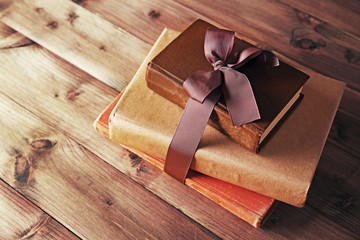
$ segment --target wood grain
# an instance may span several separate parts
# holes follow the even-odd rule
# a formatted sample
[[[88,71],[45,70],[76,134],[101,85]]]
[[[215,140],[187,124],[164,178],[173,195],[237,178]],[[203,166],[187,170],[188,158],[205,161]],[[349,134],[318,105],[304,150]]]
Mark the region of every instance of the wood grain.
[[[150,44],[153,45],[162,31],[166,27],[175,30],[180,31],[184,30],[191,23],[198,18],[203,18],[203,19],[214,23],[212,20],[173,1],[164,1],[158,0],[148,1],[144,0],[136,1],[113,0],[93,1],[73,1],[78,3],[83,7],[107,20],[115,25],[120,27],[137,37]]]
[[[147,53],[150,46],[137,38],[72,2],[68,0],[64,1],[60,0],[49,1],[39,0],[34,1],[30,0],[16,1],[10,2],[5,6],[6,1],[2,0],[0,3],[2,5],[0,17],[3,22],[38,43],[44,46],[59,56],[120,91],[125,87],[136,71],[140,63]],[[135,52],[133,48],[137,48]]]
[[[329,141],[333,143],[338,147],[346,152],[350,154],[356,159],[360,159],[360,148],[359,150],[360,142],[360,128],[359,119],[341,110],[339,110],[336,115],[329,136]]]
[[[332,25],[338,29],[341,29],[347,32],[356,36],[356,37],[360,37],[360,30],[358,26],[360,26],[360,17],[359,19],[360,11],[360,2],[352,0],[342,0],[320,1],[313,1],[309,0],[297,1],[290,1],[279,0],[283,3],[291,6],[300,10],[308,13]]]
[[[267,222],[262,229],[270,239],[276,239],[354,239],[358,239],[359,235],[349,230],[345,230],[345,228],[339,228],[339,224],[329,219],[318,212],[317,210],[307,206],[301,209],[295,209],[290,206],[283,203],[280,203],[278,207]]]
[[[221,22],[217,22],[207,16],[201,14],[181,4],[174,1],[169,1],[165,2],[161,0],[146,1],[146,0],[133,1],[115,0],[94,1],[78,0],[72,0],[92,12],[107,20],[115,25],[120,27],[144,41],[152,45],[156,40],[165,27],[178,31],[182,31],[194,21],[199,18],[203,19],[212,24],[224,28],[226,27]],[[241,38],[253,44],[257,44],[254,40],[242,35]]]
[[[360,53],[359,38],[333,26],[307,13],[290,6],[277,1],[270,1],[264,0],[258,1],[255,5],[252,0],[220,1],[205,1],[175,0],[204,15],[210,16],[214,20],[221,23],[225,26],[262,44],[267,48],[273,49],[309,68],[328,76],[345,81],[354,89],[359,90],[360,86],[358,79],[360,72]]]
[[[345,88],[344,94],[339,107],[346,112],[352,115],[358,119],[360,119],[360,111],[358,107],[359,105],[360,107],[360,93],[351,89],[347,88]]]
[[[61,133],[45,124],[32,114],[3,95],[0,95],[0,113],[1,117],[0,160],[1,177],[34,203],[43,209],[65,226],[82,238],[103,239],[132,239],[136,238],[159,239],[168,239],[176,237],[180,239],[187,239],[194,235],[201,239],[216,239],[216,236],[161,200],[97,157]]]
[[[329,142],[326,145],[310,189],[307,204],[338,224],[351,230],[360,236],[360,230],[358,227],[360,223],[360,209],[358,208],[360,196],[359,184],[360,168],[360,162],[355,159],[360,159],[360,155],[355,157],[351,154],[339,148],[338,144],[334,144]]]
[[[0,174],[6,176],[11,184],[36,203],[52,210],[48,213],[66,221],[87,234],[103,226],[96,226],[90,230],[88,226],[82,226],[88,216],[80,211],[85,209],[97,219],[106,216],[105,225],[114,224],[114,218],[108,215],[116,205],[115,214],[123,214],[123,205],[111,198],[110,208],[102,194],[109,191],[91,186],[98,185],[102,176],[74,169],[79,168],[77,160],[89,167],[102,169],[103,165],[98,163],[104,160],[119,169],[142,186],[143,190],[135,190],[146,194],[147,189],[185,214],[223,238],[232,239],[240,238],[283,239],[295,238],[360,239],[357,228],[359,216],[358,186],[360,180],[358,170],[358,132],[359,112],[357,108],[359,101],[358,83],[359,49],[356,21],[350,19],[358,15],[356,6],[357,2],[327,1],[328,7],[337,6],[332,9],[321,10],[324,2],[264,1],[259,3],[240,1],[233,7],[229,7],[228,2],[204,1],[193,2],[184,0],[166,2],[158,0],[151,1],[73,0],[74,2],[118,26],[126,39],[141,38],[140,46],[152,44],[165,26],[180,30],[199,16],[214,23],[220,23],[262,43],[264,47],[277,50],[283,58],[299,62],[320,72],[348,82],[351,89],[347,89],[340,107],[343,111],[337,116],[312,186],[310,190],[308,204],[303,210],[281,204],[263,230],[255,231],[249,226],[200,195],[173,181],[151,165],[141,164],[141,159],[129,153],[98,135],[91,126],[96,117],[117,94],[113,89],[39,47],[31,46],[20,49],[6,49],[0,51],[0,80],[2,84],[0,91],[8,96],[2,105],[8,106],[8,110],[0,114],[0,123],[19,106],[12,108],[14,100],[39,117],[35,121],[45,128],[35,126],[24,132],[6,130],[0,137],[0,141],[7,143],[0,150],[4,150],[8,143],[18,142],[17,148],[7,148],[8,154],[12,153],[12,162],[0,170]],[[51,193],[56,187],[63,194],[62,188],[69,185],[76,199],[85,199],[91,203],[72,212],[62,209],[58,194]],[[76,28],[74,36],[87,39],[87,23],[76,25],[79,14],[53,8],[46,12],[57,11],[59,21],[65,21],[65,29]],[[126,216],[141,215],[140,219],[151,216],[144,206],[130,206]],[[22,157],[16,158],[18,149],[41,155],[40,161]],[[49,161],[51,170],[40,171],[32,165],[34,171],[29,171],[29,162],[41,163]],[[14,30],[0,23],[0,35],[4,37],[14,34]],[[38,186],[37,179],[42,183],[50,181],[49,187],[40,191],[25,183],[30,179],[29,183]],[[112,191],[135,191],[119,185]],[[126,72],[118,71],[118,78],[130,79]],[[0,9],[4,10],[10,1],[0,0]],[[121,226],[136,228],[136,224],[126,221]],[[145,230],[152,231],[156,225],[151,222]],[[55,23],[44,27],[51,33]],[[173,223],[184,220],[183,215],[177,219],[172,219]],[[292,37],[292,30],[298,28],[297,36]],[[33,132],[42,132],[36,136],[45,138],[33,138]],[[140,65],[143,52],[135,62]],[[55,166],[64,171],[54,171]],[[268,16],[273,17],[274,21],[268,21]],[[28,111],[21,107],[21,114]],[[74,200],[75,207],[81,201]],[[70,177],[63,174],[69,170]],[[93,200],[100,195],[102,200]],[[62,5],[70,6],[66,0]],[[36,176],[47,176],[45,180]],[[49,150],[42,151],[55,143]],[[53,149],[60,151],[53,155]],[[74,180],[74,175],[79,176],[83,176]],[[20,35],[12,35],[15,40]],[[24,1],[29,5],[34,2]]]
[[[145,163],[139,168],[141,160],[97,134],[92,128],[92,122],[117,93],[109,87],[63,61],[39,46],[29,46],[25,48],[0,50],[0,62],[3,67],[1,76],[2,86],[0,90],[41,118],[45,122],[55,127],[61,132],[78,142],[87,149],[77,150],[79,146],[66,138],[66,145],[70,145],[60,150],[54,158],[62,159],[66,168],[72,169],[73,164],[84,165],[95,169],[99,168],[97,161],[87,150],[90,150],[152,192],[213,232],[220,237],[233,239],[239,236],[258,237],[265,239],[272,237],[266,232],[257,232],[245,223],[206,198],[185,186],[171,179],[155,167]],[[301,214],[302,209],[290,208],[290,210],[280,214],[284,220],[281,226],[299,218],[298,214],[304,217],[300,220],[312,222],[315,214],[313,210],[311,214]],[[52,182],[57,186],[50,186],[49,189],[75,186],[78,192],[89,187],[83,182],[79,185],[69,180],[62,180],[63,175]],[[329,237],[335,232],[343,232],[343,234],[351,236],[351,231],[338,226],[334,222],[327,225]],[[81,159],[84,151],[91,156],[78,163],[72,159]],[[40,139],[48,139],[52,142],[57,140],[56,149],[60,147],[58,137],[52,140],[51,135]],[[90,172],[90,176],[98,176],[91,182],[98,181],[104,177]],[[283,228],[276,224],[273,229],[278,235]],[[105,204],[101,202],[94,202],[92,206],[96,209],[95,204]],[[56,219],[66,219],[63,214]],[[319,220],[319,225],[324,217],[318,216]],[[117,186],[116,191],[121,191],[121,187]],[[55,165],[60,160],[53,160]],[[85,182],[90,182],[85,176]],[[136,211],[134,206],[131,211]],[[67,157],[64,161],[64,153]],[[24,145],[29,146],[25,141]],[[57,200],[51,199],[50,202]],[[64,211],[61,207],[60,212]]]
[[[33,42],[29,39],[20,33],[16,32],[3,38],[0,38],[0,50],[2,49],[18,47],[26,46],[32,44]]]
[[[0,21],[0,39],[5,38],[10,35],[14,33],[16,33],[16,31],[4,23]]]
[[[0,239],[49,239],[77,239],[79,238],[69,231],[32,203],[17,192],[3,181],[0,180]]]
[[[25,46],[34,43],[29,39],[25,37],[25,36],[11,28],[7,25],[0,21],[0,50],[3,49],[17,47]]]

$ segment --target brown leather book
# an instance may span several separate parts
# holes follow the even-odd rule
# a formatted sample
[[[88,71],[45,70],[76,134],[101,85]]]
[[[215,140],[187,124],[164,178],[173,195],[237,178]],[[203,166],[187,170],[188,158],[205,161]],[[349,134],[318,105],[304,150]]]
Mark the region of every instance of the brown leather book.
[[[244,147],[253,152],[257,152],[260,145],[279,121],[296,101],[299,98],[302,87],[309,77],[304,73],[281,61],[279,67],[272,67],[266,66],[254,60],[252,60],[244,66],[237,70],[245,74],[248,78],[251,84],[260,111],[261,119],[253,122],[239,126],[233,126],[229,117],[223,98],[217,103],[208,123]],[[210,71],[214,69],[204,56],[204,39],[206,30],[210,27],[216,28],[203,20],[197,20],[181,34],[149,63],[147,68],[146,79],[148,87],[157,93],[183,108],[185,107],[188,96],[182,88],[183,83],[185,79],[198,70],[203,70]],[[235,41],[245,48],[253,45],[236,38]]]

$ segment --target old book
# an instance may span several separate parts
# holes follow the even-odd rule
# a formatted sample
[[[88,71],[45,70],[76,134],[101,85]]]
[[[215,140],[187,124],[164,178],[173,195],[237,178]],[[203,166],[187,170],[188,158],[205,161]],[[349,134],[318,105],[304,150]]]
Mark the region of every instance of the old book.
[[[309,187],[329,131],[343,92],[344,83],[311,72],[311,76],[304,86],[303,91],[305,96],[295,109],[258,154],[252,153],[222,134],[211,126],[207,126],[190,168],[204,174],[242,187],[272,198],[300,207],[304,205]],[[145,77],[147,64],[152,59],[174,38],[174,32],[165,31],[160,37],[125,91],[114,110],[109,125],[109,136],[114,141],[134,149],[140,150],[156,158],[165,159],[168,147],[177,125],[182,115],[183,109],[152,91],[146,85]]]
[[[242,67],[238,70],[247,76],[251,84],[261,116],[260,120],[238,126],[233,126],[225,105],[223,97],[215,107],[213,113],[210,118],[209,124],[219,130],[244,147],[253,152],[257,152],[260,145],[279,121],[295,102],[299,98],[302,87],[308,78],[306,74],[281,61],[279,67],[270,67],[253,60]],[[173,41],[162,51],[158,55],[152,59],[147,68],[146,79],[148,87],[157,93],[183,108],[184,108],[189,97],[182,88],[185,79],[198,70],[204,70],[209,71],[213,70],[213,66],[206,60],[204,53],[204,39],[207,28],[215,27],[204,21],[197,20]],[[242,49],[253,45],[236,38],[235,43]]]
[[[192,170],[184,183],[204,195],[243,220],[257,228],[263,224],[276,206],[278,202],[273,199],[237,186],[199,173]],[[95,128],[101,133],[108,137],[109,137],[109,117],[115,106],[120,99],[122,94],[119,94],[117,98],[106,108],[96,120],[94,124]],[[165,160],[157,158],[151,156],[138,150],[128,148],[128,149],[152,164],[163,170]]]

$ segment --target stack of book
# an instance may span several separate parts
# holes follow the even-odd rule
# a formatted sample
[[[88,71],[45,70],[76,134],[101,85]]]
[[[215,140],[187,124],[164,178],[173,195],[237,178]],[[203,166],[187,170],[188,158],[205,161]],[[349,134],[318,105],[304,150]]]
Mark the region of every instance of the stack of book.
[[[275,68],[260,66],[255,63],[246,64],[240,71],[248,76],[253,89],[262,119],[236,127],[232,126],[222,99],[217,104],[194,157],[185,184],[195,189],[252,225],[258,227],[263,223],[279,201],[299,207],[304,206],[308,190],[342,94],[344,85],[337,81],[327,79],[317,75],[307,81],[307,75],[285,63],[280,61],[280,66]],[[213,26],[203,21],[197,20],[181,34],[170,30],[164,30],[125,91],[118,96],[98,118],[94,123],[97,130],[160,168],[164,168],[164,162],[169,144],[182,114],[188,96],[184,92],[181,87],[185,79],[197,70],[212,70],[212,66],[206,60],[203,51],[204,37],[206,29]]]

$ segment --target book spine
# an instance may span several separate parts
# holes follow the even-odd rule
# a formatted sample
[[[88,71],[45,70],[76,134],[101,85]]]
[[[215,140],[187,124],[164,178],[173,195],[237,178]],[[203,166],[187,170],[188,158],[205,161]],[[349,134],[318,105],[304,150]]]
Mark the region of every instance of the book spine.
[[[233,126],[230,118],[227,113],[228,112],[217,105],[210,117],[208,124],[216,129],[250,151],[255,153],[258,152],[260,139],[263,131],[253,124],[251,123],[238,126]],[[147,86],[155,92],[168,100],[181,107],[185,108],[188,96],[182,88],[180,81],[176,81],[175,76],[172,76],[164,70],[152,62],[149,62],[146,73],[146,78]]]

